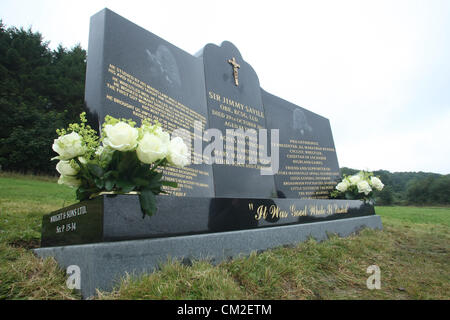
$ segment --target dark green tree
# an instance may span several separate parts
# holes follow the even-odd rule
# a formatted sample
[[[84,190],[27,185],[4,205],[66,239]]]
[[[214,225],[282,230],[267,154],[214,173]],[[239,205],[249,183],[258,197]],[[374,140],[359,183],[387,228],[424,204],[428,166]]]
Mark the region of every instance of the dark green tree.
[[[433,182],[429,187],[429,191],[428,191],[430,198],[433,202],[433,203],[440,204],[450,204],[450,175],[447,175],[436,178]]]
[[[394,193],[392,187],[389,185],[385,185],[385,186],[381,191],[377,191],[375,195],[376,199],[376,203],[380,205],[392,205],[394,201]]]
[[[13,27],[6,28],[0,20],[0,114],[0,164],[3,170],[54,173],[55,164],[50,162],[50,158],[54,155],[51,147],[53,140],[57,137],[56,128],[66,127],[69,123],[78,121],[78,116],[84,109],[84,87],[86,63],[86,52],[78,45],[69,50],[60,46],[54,51],[50,50],[40,33]]]
[[[414,204],[428,204],[432,202],[432,199],[430,193],[430,186],[435,182],[436,177],[432,176],[428,176],[430,177],[419,179],[415,179],[410,182],[407,188],[407,192],[406,192],[409,203]]]

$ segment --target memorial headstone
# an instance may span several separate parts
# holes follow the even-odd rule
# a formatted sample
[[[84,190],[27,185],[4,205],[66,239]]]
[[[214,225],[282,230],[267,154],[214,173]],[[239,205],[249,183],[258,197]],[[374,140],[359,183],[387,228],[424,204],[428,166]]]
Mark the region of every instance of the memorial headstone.
[[[169,195],[157,196],[157,214],[142,218],[137,195],[105,195],[64,208],[43,217],[41,248],[34,251],[40,256],[54,256],[62,266],[78,265],[82,273],[81,289],[85,298],[93,294],[96,288],[106,290],[111,288],[113,281],[127,272],[151,271],[169,256],[175,258],[212,258],[215,262],[228,257],[305,240],[309,235],[324,240],[329,232],[345,236],[364,226],[381,229],[381,220],[375,213],[373,206],[356,200],[339,200],[327,198],[339,178],[339,168],[329,121],[323,117],[279,98],[261,89],[257,74],[232,43],[225,41],[220,46],[209,44],[195,56],[191,55],[105,8],[91,18],[85,98],[90,117],[96,119],[100,127],[105,115],[133,119],[138,123],[143,119],[157,120],[168,132],[185,129],[183,138],[190,144],[193,164],[183,169],[168,167],[164,172],[165,179],[179,183],[177,189],[167,189]],[[256,150],[264,136],[260,132],[267,133],[265,150]],[[262,155],[271,161],[272,174],[267,173],[267,162],[261,163]],[[212,137],[211,128],[222,135]]]

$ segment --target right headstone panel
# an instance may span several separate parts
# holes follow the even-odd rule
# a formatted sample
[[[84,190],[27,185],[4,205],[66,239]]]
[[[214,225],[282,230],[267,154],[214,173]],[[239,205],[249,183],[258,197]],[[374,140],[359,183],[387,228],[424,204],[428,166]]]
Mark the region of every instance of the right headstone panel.
[[[329,193],[334,187],[339,176],[339,168],[329,120],[314,113],[261,90],[262,97],[267,123],[267,129],[279,129],[279,171],[274,177],[278,197],[308,199],[329,199]]]

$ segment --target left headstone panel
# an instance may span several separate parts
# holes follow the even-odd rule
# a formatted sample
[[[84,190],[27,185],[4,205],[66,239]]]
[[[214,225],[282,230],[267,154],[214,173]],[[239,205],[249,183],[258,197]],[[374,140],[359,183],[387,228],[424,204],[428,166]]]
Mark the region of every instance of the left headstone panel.
[[[193,151],[194,124],[197,120],[201,125],[203,130],[208,128],[203,63],[202,58],[197,58],[109,10],[105,8],[91,18],[86,79],[85,100],[91,117],[98,120],[99,129],[106,115],[110,115],[114,117],[132,119],[140,125],[142,119],[148,119],[159,122],[163,128],[172,134],[175,129],[185,129],[187,134],[183,137],[190,144]],[[170,193],[175,196],[214,196],[214,190],[211,166],[203,164],[196,164],[183,169],[167,168],[164,172],[164,179],[178,183],[179,187]],[[193,158],[200,156],[192,152]]]

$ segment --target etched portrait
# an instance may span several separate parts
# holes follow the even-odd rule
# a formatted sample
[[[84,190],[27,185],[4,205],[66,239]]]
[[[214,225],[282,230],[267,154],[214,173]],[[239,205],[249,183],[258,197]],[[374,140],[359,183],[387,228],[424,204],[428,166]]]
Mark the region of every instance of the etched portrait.
[[[175,58],[169,49],[164,45],[159,45],[154,53],[147,49],[146,50],[147,55],[150,66],[150,73],[152,77],[165,80],[168,86],[175,87],[181,87],[181,79],[177,63]]]
[[[307,134],[311,134],[313,130],[312,129],[307,120],[307,119],[306,115],[304,111],[298,108],[293,109],[293,114],[292,118],[293,120],[292,127],[295,132],[300,134],[303,136]]]

